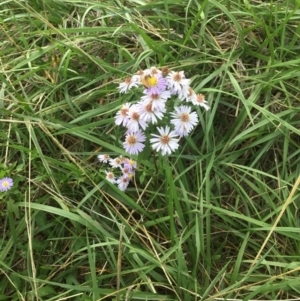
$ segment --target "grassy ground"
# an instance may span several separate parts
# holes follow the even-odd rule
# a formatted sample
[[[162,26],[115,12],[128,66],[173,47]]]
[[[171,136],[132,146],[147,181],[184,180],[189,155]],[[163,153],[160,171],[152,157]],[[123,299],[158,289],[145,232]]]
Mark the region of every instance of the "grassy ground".
[[[13,178],[15,184],[12,190],[0,194],[1,217],[0,264],[0,300],[94,300],[274,300],[298,298],[300,294],[300,221],[299,217],[300,129],[300,75],[299,42],[300,28],[299,1],[232,1],[228,0],[180,1],[138,1],[17,0],[0,2],[0,115],[1,175]],[[178,152],[162,160],[153,153],[148,159],[140,160],[134,184],[124,193],[106,181],[96,157],[98,153],[125,154],[122,147],[123,135],[114,125],[113,118],[117,110],[128,99],[117,92],[117,84],[128,75],[154,65],[185,71],[197,93],[205,94],[212,109],[208,112],[198,110],[200,123]]]

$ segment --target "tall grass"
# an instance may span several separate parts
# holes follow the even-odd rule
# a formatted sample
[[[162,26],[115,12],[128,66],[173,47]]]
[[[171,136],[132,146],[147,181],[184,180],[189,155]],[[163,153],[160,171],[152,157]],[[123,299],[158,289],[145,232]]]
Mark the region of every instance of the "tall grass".
[[[14,179],[15,184],[12,190],[1,194],[0,300],[94,300],[277,300],[298,298],[300,294],[299,176],[300,172],[299,65],[300,3],[296,1],[232,1],[228,0],[180,1],[141,1],[13,0],[0,3],[0,63],[1,173]],[[211,108],[210,112],[198,111],[200,124],[177,153],[162,160],[153,153],[148,159],[141,160],[134,183],[125,193],[107,182],[96,159],[96,154],[125,155],[122,145],[123,137],[114,124],[114,115],[127,96],[120,96],[116,88],[119,80],[141,69],[153,66],[167,66],[174,70],[183,70],[190,77],[196,92],[205,94]]]

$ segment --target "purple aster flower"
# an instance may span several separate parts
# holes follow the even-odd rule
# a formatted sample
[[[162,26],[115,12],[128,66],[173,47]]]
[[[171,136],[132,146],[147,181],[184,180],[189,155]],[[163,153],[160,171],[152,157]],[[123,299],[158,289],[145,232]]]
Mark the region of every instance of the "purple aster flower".
[[[159,94],[164,91],[166,90],[168,84],[166,78],[164,78],[160,73],[156,73],[158,74],[147,75],[142,78],[142,82],[146,90],[145,89],[146,94]]]
[[[11,189],[13,185],[13,180],[10,178],[6,177],[0,180],[0,191],[2,192],[7,191]]]
[[[146,138],[144,134],[140,130],[134,133],[127,133],[125,140],[125,141],[123,144],[124,147],[127,153],[132,154],[137,154],[143,150],[145,146],[143,142],[147,139]]]
[[[124,168],[127,167],[131,167],[131,171],[132,170],[136,169],[137,165],[137,162],[132,159],[126,158],[126,160],[124,162]]]

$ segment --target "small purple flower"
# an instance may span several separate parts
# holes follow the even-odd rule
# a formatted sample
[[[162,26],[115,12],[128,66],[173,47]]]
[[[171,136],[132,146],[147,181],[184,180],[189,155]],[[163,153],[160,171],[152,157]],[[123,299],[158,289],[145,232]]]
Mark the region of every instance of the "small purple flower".
[[[142,80],[146,89],[146,91],[145,89],[146,94],[159,94],[166,90],[167,88],[168,83],[166,78],[165,78],[159,73],[157,74],[156,74],[148,76],[145,77],[144,81]]]
[[[131,167],[131,170],[135,170],[137,167],[137,162],[132,159],[126,158],[126,160],[124,162],[124,168],[127,167]]]
[[[11,189],[13,185],[13,180],[10,178],[6,177],[0,180],[0,191],[2,192],[7,191]]]

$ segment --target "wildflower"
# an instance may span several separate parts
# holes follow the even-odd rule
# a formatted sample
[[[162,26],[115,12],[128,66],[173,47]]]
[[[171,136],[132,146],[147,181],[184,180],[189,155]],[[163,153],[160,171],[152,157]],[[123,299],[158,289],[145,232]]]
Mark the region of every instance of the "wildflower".
[[[131,106],[128,112],[128,115],[129,119],[127,125],[128,131],[131,132],[137,132],[139,129],[139,125],[144,131],[147,126],[146,122],[142,119],[140,117],[139,107],[138,105],[135,105]]]
[[[161,151],[162,155],[170,154],[179,147],[178,140],[177,136],[175,132],[170,130],[170,127],[166,126],[164,130],[164,128],[158,128],[160,135],[152,134],[150,135],[155,137],[150,139],[150,141],[152,144],[152,148],[156,150],[157,151]]]
[[[197,96],[193,89],[190,87],[186,87],[188,88],[184,89],[178,93],[178,97],[181,101],[186,100],[188,102],[198,101],[197,100]]]
[[[134,87],[136,87],[140,84],[138,76],[135,76],[131,77],[127,77],[123,83],[120,83],[118,88],[120,93],[126,93],[126,92]]]
[[[128,113],[129,109],[131,105],[128,103],[127,103],[122,106],[122,107],[117,113],[115,117],[115,124],[117,125],[121,125],[126,126],[129,120]]]
[[[125,191],[129,184],[130,178],[125,175],[123,175],[117,179],[118,188],[122,191]]]
[[[130,166],[125,166],[127,167],[123,167],[121,170],[123,175],[129,176],[128,175],[130,172],[131,174],[132,168]]]
[[[113,159],[109,159],[109,163],[112,168],[115,168],[120,167],[121,169],[122,159],[123,158],[118,157],[117,157]]]
[[[107,163],[110,158],[111,157],[107,154],[101,154],[103,155],[98,155],[97,157],[100,162]]]
[[[124,167],[130,166],[132,170],[136,169],[137,165],[137,162],[132,159],[126,158],[126,160],[124,162]]]
[[[157,94],[158,93],[147,94],[141,97],[141,103],[144,105],[152,104],[152,110],[163,111],[165,108],[165,104],[169,97],[170,99],[171,95],[170,91],[167,90],[162,92]]]
[[[166,110],[165,108],[161,108],[159,111],[156,107],[156,109],[153,109],[152,104],[152,102],[148,102],[150,103],[141,103],[139,104],[140,110],[140,114],[141,114],[140,118],[147,122],[156,123],[157,123],[158,119],[162,119]]]
[[[143,142],[147,139],[146,138],[142,131],[138,130],[140,131],[138,131],[134,133],[127,133],[125,140],[125,141],[123,144],[124,147],[127,153],[132,154],[137,154],[143,150],[145,146],[142,142]]]
[[[132,179],[134,176],[135,175],[135,171],[134,170],[130,172],[129,171],[128,176],[129,180],[133,180]]]
[[[106,175],[106,179],[110,182],[112,183],[116,183],[116,181],[114,173],[110,171],[105,171]]]
[[[204,95],[200,94],[197,94],[197,98],[191,102],[195,105],[198,105],[202,107],[205,107],[203,108],[207,111],[211,108],[206,104],[208,103],[205,99]]]
[[[174,118],[170,121],[173,125],[174,123],[175,131],[180,137],[188,135],[188,134],[194,127],[198,122],[198,117],[196,113],[194,112],[191,113],[191,108],[188,106],[179,106],[181,107],[176,107],[174,108],[176,112],[170,114]]]
[[[142,83],[146,89],[146,91],[145,89],[146,94],[159,94],[167,89],[167,80],[163,77],[162,77],[161,73],[157,73],[157,74],[146,75],[142,77]]]
[[[0,191],[2,192],[7,191],[11,189],[13,185],[13,180],[10,178],[6,177],[0,180]]]
[[[186,91],[187,90],[189,86],[190,80],[185,78],[184,71],[177,72],[173,71],[171,71],[167,77],[168,87],[170,90],[172,94],[177,94],[182,91]]]
[[[154,75],[163,73],[158,68],[154,66],[152,67],[149,68],[151,69],[147,69],[141,72],[142,78],[145,76],[150,75]]]

